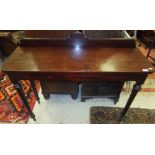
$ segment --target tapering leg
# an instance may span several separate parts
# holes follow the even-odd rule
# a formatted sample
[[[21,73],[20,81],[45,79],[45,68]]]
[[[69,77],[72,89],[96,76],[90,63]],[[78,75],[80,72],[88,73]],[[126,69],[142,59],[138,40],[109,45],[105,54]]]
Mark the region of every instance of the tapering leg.
[[[121,114],[121,118],[120,116],[121,120],[123,117],[127,112],[134,99],[138,92],[141,88],[141,84],[142,86],[143,82],[138,82],[140,81],[136,82],[136,84],[134,84],[132,91],[128,100],[125,107],[122,112]]]
[[[22,100],[27,109],[30,114],[31,118],[35,121],[36,121],[35,116],[35,115],[32,111],[30,106],[25,97],[25,95],[19,82],[15,83],[14,82],[14,86]]]
[[[30,80],[33,91],[38,102],[39,103],[40,103],[40,99],[36,88],[34,80]]]

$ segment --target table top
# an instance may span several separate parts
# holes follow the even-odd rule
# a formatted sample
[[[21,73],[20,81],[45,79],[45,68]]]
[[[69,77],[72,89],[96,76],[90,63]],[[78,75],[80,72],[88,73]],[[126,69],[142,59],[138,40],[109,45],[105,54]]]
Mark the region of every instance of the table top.
[[[98,72],[107,73],[105,72],[126,73],[144,73],[144,74],[153,72],[152,66],[137,48],[114,48],[92,47],[84,47],[80,49],[79,47],[74,48],[68,47],[18,47],[4,63],[2,67],[2,71],[9,72],[52,72],[50,73],[57,72],[66,72],[64,73],[71,72],[94,72],[92,73]]]

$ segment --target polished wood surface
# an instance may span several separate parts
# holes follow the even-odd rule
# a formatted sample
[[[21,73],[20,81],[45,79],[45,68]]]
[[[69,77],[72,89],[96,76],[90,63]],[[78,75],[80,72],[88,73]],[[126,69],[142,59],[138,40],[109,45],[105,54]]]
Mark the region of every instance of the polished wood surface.
[[[62,48],[42,47],[18,47],[11,56],[7,59],[2,68],[4,71],[11,72],[15,71],[16,72],[72,72],[99,72],[103,73],[108,72],[120,73],[124,72],[129,73],[145,73],[142,69],[149,69],[148,72],[153,72],[148,68],[152,67],[146,59],[140,52],[138,49],[126,48],[84,48],[79,49],[67,48]]]

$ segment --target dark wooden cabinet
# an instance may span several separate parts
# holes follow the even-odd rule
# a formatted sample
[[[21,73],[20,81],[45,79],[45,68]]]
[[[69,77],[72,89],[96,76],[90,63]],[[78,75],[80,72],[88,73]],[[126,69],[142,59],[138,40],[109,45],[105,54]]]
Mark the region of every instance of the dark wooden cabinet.
[[[78,83],[69,81],[61,82],[63,81],[50,81],[52,82],[46,81],[40,81],[41,83],[42,93],[45,99],[49,99],[51,93],[52,94],[70,94],[72,98],[72,99],[76,99],[78,96],[79,91],[79,87]]]
[[[115,82],[110,82],[106,81],[108,82],[82,82],[81,95],[81,100],[83,103],[86,99],[99,98],[109,98],[113,100],[115,104],[116,104],[119,99],[120,93],[123,86],[124,82],[117,81]]]
[[[1,54],[3,57],[7,57],[10,56],[13,51],[17,48],[19,44],[21,39],[25,37],[24,31],[9,31],[11,30],[5,31],[1,31],[0,29],[0,48]]]
[[[17,46],[16,44],[11,41],[11,33],[9,32],[0,32],[0,48],[1,54],[3,57],[8,56],[14,51]]]

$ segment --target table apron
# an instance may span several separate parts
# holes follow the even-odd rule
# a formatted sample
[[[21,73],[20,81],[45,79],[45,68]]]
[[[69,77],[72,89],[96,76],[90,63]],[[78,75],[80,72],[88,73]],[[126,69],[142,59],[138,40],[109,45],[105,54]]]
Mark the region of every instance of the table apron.
[[[102,73],[98,74],[94,73],[90,74],[85,73],[81,74],[74,73],[64,73],[60,74],[56,73],[46,73],[42,74],[38,73],[26,73],[22,74],[16,73],[7,73],[10,79],[14,81],[21,80],[36,80],[53,81],[72,81],[76,82],[89,81],[136,81],[145,80],[147,76],[147,74],[136,74],[122,73],[116,74],[118,73],[109,73],[104,74]]]

